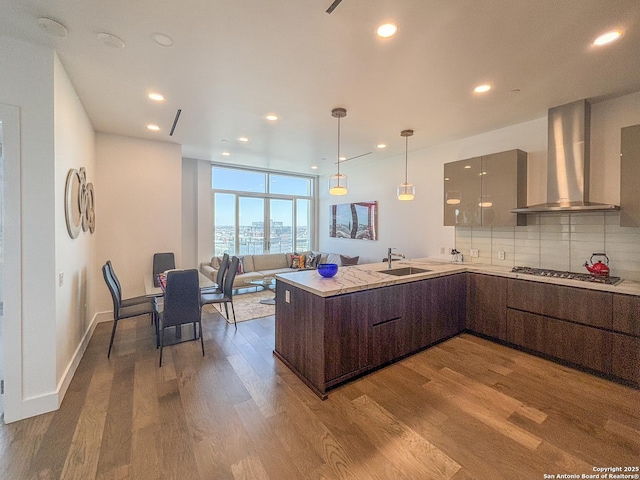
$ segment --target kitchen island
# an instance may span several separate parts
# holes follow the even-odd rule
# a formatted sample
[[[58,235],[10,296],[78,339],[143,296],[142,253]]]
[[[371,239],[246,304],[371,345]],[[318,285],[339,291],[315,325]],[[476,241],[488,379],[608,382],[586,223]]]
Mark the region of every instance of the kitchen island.
[[[573,297],[581,292],[588,303],[591,299],[599,306],[593,311],[602,312],[602,298],[606,308],[615,313],[615,298],[640,303],[640,285],[636,282],[624,282],[616,286],[521,275],[503,267],[447,263],[424,259],[393,262],[393,268],[414,267],[424,271],[401,276],[389,275],[386,263],[341,267],[334,278],[324,278],[312,270],[277,275],[276,336],[274,353],[320,397],[325,399],[329,390],[349,380],[398,360],[467,330],[561,362],[633,384],[640,380],[639,331],[636,317],[621,319],[632,324],[628,329],[616,330],[613,312],[609,323],[594,323],[589,316],[589,303],[584,307],[584,316],[564,318],[566,312],[549,310],[540,313],[525,304],[515,304],[507,292],[520,281],[548,284],[554,292],[557,284],[561,294]],[[561,345],[547,348],[546,342],[553,342],[558,328],[562,338],[575,338],[593,346],[602,357],[597,363],[593,363],[594,351],[585,351],[584,355],[563,358]]]

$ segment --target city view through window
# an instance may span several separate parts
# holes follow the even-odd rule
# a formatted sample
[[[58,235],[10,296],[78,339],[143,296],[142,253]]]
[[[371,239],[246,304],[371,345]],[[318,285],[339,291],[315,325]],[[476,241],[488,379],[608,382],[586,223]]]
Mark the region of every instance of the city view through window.
[[[232,255],[241,255],[271,253],[281,253],[311,250],[313,234],[313,177],[291,176],[258,171],[235,169],[226,167],[212,166],[212,182],[214,210],[214,252],[217,257],[226,252]]]

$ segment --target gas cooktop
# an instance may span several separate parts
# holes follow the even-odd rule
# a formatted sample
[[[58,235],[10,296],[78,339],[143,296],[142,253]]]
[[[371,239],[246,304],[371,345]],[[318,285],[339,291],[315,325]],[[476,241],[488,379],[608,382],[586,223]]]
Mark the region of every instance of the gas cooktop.
[[[606,277],[602,276],[597,276],[587,273],[580,273],[537,268],[522,266],[513,267],[512,272],[540,276],[555,278],[560,278],[576,280],[597,283],[616,285],[622,281],[621,277],[609,276]]]

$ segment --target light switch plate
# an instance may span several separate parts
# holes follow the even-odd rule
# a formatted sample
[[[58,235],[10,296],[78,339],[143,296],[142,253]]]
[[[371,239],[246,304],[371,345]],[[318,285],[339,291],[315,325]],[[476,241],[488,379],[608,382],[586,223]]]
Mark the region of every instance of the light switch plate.
[[[285,290],[285,301],[286,303],[290,303],[290,292],[289,290]]]
[[[470,256],[473,257],[479,257],[479,250],[477,249],[470,249]]]
[[[497,256],[498,260],[504,260],[505,258],[505,252],[503,251],[498,251]]]
[[[58,282],[60,287],[63,286],[64,282],[64,272],[60,272],[58,278]]]

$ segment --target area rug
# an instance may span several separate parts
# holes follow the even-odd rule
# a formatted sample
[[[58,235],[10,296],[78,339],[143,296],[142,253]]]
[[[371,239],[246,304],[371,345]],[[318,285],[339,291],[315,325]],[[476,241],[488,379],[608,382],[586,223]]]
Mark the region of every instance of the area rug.
[[[260,300],[267,299],[272,299],[275,292],[262,290],[257,292],[241,293],[237,293],[233,295],[233,302],[235,310],[237,323],[257,318],[266,317],[275,314],[275,305],[260,304]],[[204,308],[207,313],[220,313],[221,310],[224,318],[224,305],[206,305]],[[229,322],[233,324],[233,316],[230,304],[229,307],[229,313],[231,318]]]

